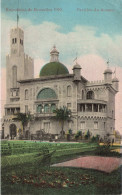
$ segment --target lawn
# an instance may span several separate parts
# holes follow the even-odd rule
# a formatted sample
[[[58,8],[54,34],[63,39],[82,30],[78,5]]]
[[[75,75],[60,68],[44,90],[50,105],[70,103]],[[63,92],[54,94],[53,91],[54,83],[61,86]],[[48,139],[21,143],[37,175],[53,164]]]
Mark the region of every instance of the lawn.
[[[120,168],[119,168],[111,173],[106,173],[90,169],[75,168],[71,167],[70,168],[54,167],[49,167],[49,164],[53,164],[75,158],[79,156],[90,155],[94,154],[97,144],[95,143],[43,143],[39,142],[35,143],[35,142],[15,141],[2,143],[3,153],[1,160],[2,169],[1,176],[2,181],[1,184],[2,194],[17,195],[34,195],[43,194],[47,195],[64,194],[68,195],[73,194],[92,194],[96,195],[101,194],[121,194],[121,187],[120,180],[121,182]],[[44,155],[48,149],[47,154],[51,154],[54,150],[54,152],[50,159],[50,163],[46,164],[46,159],[43,159]],[[13,155],[7,155],[4,153],[4,149],[9,151]],[[15,150],[17,149],[22,151],[15,154],[10,151]],[[30,148],[34,148],[34,150],[30,150]],[[49,161],[49,157],[47,160]]]
[[[46,167],[35,169],[28,170],[26,167],[23,169],[18,169],[12,170],[8,173],[4,174],[4,177],[2,174],[2,195],[5,194],[14,195],[30,195],[43,194],[47,195],[64,194],[68,195],[73,194],[84,194],[88,195],[95,194],[93,195],[104,194],[121,194],[121,183],[120,168],[109,174],[102,172],[97,171],[88,169],[74,168],[62,168]]]

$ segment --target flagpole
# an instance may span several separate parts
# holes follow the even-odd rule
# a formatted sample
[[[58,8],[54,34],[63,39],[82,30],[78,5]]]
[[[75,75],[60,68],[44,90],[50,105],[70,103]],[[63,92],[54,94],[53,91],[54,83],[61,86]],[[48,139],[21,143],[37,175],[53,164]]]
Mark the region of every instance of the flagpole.
[[[19,17],[18,12],[19,4],[19,0],[18,0],[17,13],[17,29],[18,27]]]

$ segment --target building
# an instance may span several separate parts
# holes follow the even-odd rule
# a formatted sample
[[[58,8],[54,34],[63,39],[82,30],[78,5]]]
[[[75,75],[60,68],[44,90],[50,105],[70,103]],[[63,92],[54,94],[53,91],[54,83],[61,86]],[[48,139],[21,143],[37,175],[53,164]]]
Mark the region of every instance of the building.
[[[18,135],[18,129],[22,129],[20,122],[16,122],[12,120],[14,114],[19,112],[26,113],[30,112],[33,117],[33,119],[26,128],[26,135],[36,135],[42,131],[48,134],[60,134],[61,130],[61,126],[59,122],[55,120],[55,115],[52,111],[57,107],[59,108],[65,106],[71,109],[72,114],[69,120],[65,122],[64,127],[65,133],[68,129],[72,129],[74,134],[79,130],[80,130],[84,133],[89,130],[92,135],[100,135],[100,137],[104,137],[107,133],[113,136],[113,134],[115,127],[115,96],[118,91],[119,82],[117,78],[112,78],[112,72],[109,67],[104,71],[104,80],[100,81],[90,82],[82,76],[82,71],[80,66],[76,61],[71,75],[65,65],[62,64],[59,60],[59,53],[54,45],[50,53],[50,62],[43,66],[41,70],[38,78],[34,78],[34,60],[30,57],[24,53],[24,34],[23,30],[18,27],[11,30],[10,39],[10,54],[6,58],[6,69],[7,75],[6,79],[7,87],[7,93],[5,109],[4,124],[4,137],[8,136],[11,140]]]

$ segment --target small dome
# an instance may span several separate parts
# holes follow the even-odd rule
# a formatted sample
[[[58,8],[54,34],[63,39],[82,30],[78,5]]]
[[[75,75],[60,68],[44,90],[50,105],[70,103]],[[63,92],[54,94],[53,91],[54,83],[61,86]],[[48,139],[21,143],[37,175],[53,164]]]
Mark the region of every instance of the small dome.
[[[119,82],[119,81],[115,76],[112,80],[112,82]]]
[[[51,50],[50,54],[54,53],[58,53],[59,55],[59,52],[57,50],[55,45],[54,45],[52,50]]]
[[[61,64],[63,63],[57,62],[51,62],[49,63],[48,63],[42,67],[41,71],[40,72],[40,76],[39,74],[40,77],[43,76],[58,75],[62,75],[69,74],[69,72],[65,65]]]
[[[104,74],[108,73],[112,74],[112,70],[108,68],[104,71]]]
[[[81,69],[81,67],[77,62],[73,67],[73,69]]]

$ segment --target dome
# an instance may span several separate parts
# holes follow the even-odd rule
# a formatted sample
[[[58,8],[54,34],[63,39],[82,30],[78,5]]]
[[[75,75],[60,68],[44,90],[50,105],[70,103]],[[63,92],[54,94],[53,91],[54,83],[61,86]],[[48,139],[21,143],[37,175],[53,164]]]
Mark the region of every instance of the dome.
[[[50,54],[54,53],[58,53],[59,55],[59,52],[57,50],[55,45],[54,45],[52,50],[51,50]]]
[[[48,63],[42,67],[41,71],[40,72],[40,76],[39,74],[40,77],[43,76],[58,75],[62,75],[69,74],[69,72],[67,68],[62,63],[58,62],[50,62]]]
[[[119,82],[119,81],[115,76],[112,80],[112,82]]]
[[[104,71],[104,74],[108,73],[112,74],[112,70],[108,68]]]
[[[76,63],[73,67],[73,69],[81,69],[81,66],[80,65]]]

